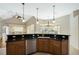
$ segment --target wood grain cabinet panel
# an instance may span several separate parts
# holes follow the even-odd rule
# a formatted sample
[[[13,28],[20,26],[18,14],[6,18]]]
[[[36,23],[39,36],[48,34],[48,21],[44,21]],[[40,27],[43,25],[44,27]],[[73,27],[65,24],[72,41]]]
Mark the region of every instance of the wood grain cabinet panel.
[[[68,48],[69,50],[68,45],[68,40],[62,40],[62,47],[60,48],[62,48],[61,52],[63,53],[61,54],[69,54],[68,51],[69,53]]]
[[[7,55],[24,55],[25,53],[25,41],[17,41],[15,42],[8,42],[7,45]]]
[[[50,39],[49,42],[50,42],[49,45],[49,52],[52,54],[54,54],[54,49],[53,51],[54,47],[53,44],[54,40],[52,39]]]
[[[62,40],[50,39],[52,38],[47,39],[41,38],[42,39],[38,39],[37,42],[37,51],[42,52],[47,52],[55,55],[68,54],[68,40]]]
[[[37,51],[46,52],[48,52],[49,48],[48,49],[49,44],[49,40],[45,38],[41,38],[43,39],[37,39]]]
[[[57,54],[57,55],[61,54],[60,47],[54,46],[53,47],[53,54]]]

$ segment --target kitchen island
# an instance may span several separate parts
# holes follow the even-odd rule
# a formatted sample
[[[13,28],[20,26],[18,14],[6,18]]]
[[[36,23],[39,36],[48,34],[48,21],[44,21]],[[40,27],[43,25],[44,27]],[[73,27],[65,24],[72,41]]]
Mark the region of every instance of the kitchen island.
[[[7,55],[27,55],[37,52],[44,52],[49,53],[53,55],[68,55],[69,50],[68,45],[69,47],[68,41],[69,43],[69,35],[65,35],[55,34],[19,34],[17,35],[7,35],[6,47],[6,51]]]

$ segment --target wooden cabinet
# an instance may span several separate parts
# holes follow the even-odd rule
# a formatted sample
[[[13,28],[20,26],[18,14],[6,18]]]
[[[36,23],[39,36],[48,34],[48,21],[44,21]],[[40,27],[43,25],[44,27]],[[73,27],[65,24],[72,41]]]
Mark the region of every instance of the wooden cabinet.
[[[68,40],[60,40],[54,39],[48,38],[50,39],[43,38],[39,38],[41,39],[37,39],[37,51],[42,52],[47,52],[55,55],[59,55],[66,54],[64,55],[68,54]]]
[[[54,53],[53,49],[54,51],[54,45],[53,44],[54,40],[50,39],[49,47],[49,51],[52,55]]]
[[[55,54],[60,55],[67,55],[69,51],[67,50],[69,49],[68,46],[68,42],[69,38],[68,40],[68,35],[58,35],[54,34],[56,35],[52,34],[44,34],[42,38],[41,36],[43,35],[41,34],[26,34],[24,35],[10,35],[6,36],[8,37],[6,44],[6,51],[8,55],[19,55],[30,54],[37,51],[39,52],[43,52],[50,53],[54,55],[57,55]]]
[[[50,45],[48,46],[50,46],[49,50],[50,48],[50,53],[55,54],[61,54],[61,50],[59,49],[61,49],[60,45],[60,41],[51,39],[50,41]]]
[[[69,54],[68,51],[69,53],[68,48],[69,50],[68,44],[68,40],[62,40],[61,45],[62,45],[61,48],[62,50],[61,51],[63,55],[65,54]]]
[[[7,46],[7,54],[10,55],[24,55],[25,53],[25,41],[18,41],[14,42],[7,42],[6,46],[7,44],[6,48]]]
[[[44,38],[40,39],[41,38],[37,39],[37,51],[46,52],[50,51],[49,50],[49,47],[48,49],[49,45],[49,41],[48,38]]]

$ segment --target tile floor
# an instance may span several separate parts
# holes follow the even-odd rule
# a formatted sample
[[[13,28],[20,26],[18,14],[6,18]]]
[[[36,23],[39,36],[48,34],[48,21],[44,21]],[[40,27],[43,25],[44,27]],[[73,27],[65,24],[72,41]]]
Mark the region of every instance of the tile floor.
[[[6,48],[0,48],[0,55],[6,55]]]
[[[79,49],[76,49],[71,46],[69,50],[69,55],[79,55]]]

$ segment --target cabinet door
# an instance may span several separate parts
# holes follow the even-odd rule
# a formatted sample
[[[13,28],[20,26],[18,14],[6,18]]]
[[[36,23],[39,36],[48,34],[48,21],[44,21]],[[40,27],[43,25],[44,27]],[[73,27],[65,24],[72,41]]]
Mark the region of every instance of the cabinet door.
[[[49,39],[43,39],[43,51],[45,52],[49,52]]]
[[[7,54],[10,55],[24,55],[25,53],[25,41],[17,41],[15,42],[7,42]]]
[[[53,43],[53,53],[55,54],[59,54],[57,55],[61,54],[61,45],[60,47],[61,42],[57,40],[54,40]]]
[[[49,51],[52,55],[54,51],[53,52],[54,47],[53,46],[53,41],[55,40],[51,39],[50,38],[49,47]]]
[[[25,42],[24,41],[20,41],[16,43],[15,44],[15,48],[16,54],[23,55],[25,54]]]
[[[43,51],[43,43],[44,43],[42,39],[37,39],[37,51]]]
[[[15,43],[7,43],[6,49],[8,49],[6,51],[8,55],[15,55],[16,53],[15,48],[15,46],[16,48]]]
[[[68,46],[68,40],[62,40],[62,46],[61,50],[62,48],[62,53],[63,55],[67,55],[69,51],[67,50],[69,49]]]
[[[49,40],[44,38],[40,38],[42,39],[38,39],[37,42],[37,51],[44,52],[48,52],[49,48],[48,49],[49,45]]]

